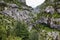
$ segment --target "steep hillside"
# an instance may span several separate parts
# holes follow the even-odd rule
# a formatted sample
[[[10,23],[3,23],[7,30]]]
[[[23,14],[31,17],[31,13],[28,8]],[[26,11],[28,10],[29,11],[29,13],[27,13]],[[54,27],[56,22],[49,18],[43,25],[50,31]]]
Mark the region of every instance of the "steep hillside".
[[[60,1],[58,0],[47,0],[41,5],[35,8],[30,8],[32,7],[27,6],[25,0],[1,0],[0,3],[0,40],[60,40]]]

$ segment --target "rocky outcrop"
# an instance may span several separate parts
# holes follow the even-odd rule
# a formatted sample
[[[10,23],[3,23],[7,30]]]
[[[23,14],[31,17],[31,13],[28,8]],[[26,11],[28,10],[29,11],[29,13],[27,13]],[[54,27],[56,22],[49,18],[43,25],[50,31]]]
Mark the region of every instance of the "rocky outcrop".
[[[45,12],[53,14],[54,12],[54,8],[52,6],[48,6],[47,8],[46,6]]]
[[[59,32],[54,31],[50,31],[48,32],[45,30],[41,30],[40,35],[40,40],[60,40],[60,39],[59,39],[60,37],[59,34],[60,36]],[[41,37],[41,35],[42,35],[42,36]]]
[[[25,4],[26,1],[24,0],[17,0],[20,2]]]
[[[24,11],[18,9],[17,6],[13,6],[13,7],[8,8],[8,10],[4,10],[3,13],[4,14],[8,15],[12,17],[17,20],[20,20],[29,18],[28,14],[30,13],[30,12],[26,10],[22,10]],[[12,3],[12,5],[13,5],[13,4]]]
[[[57,12],[60,13],[60,9],[57,9]]]
[[[3,8],[5,9],[1,12],[5,15],[7,15],[12,17],[17,20],[22,20],[20,21],[24,20],[26,22],[34,18],[35,17],[37,16],[34,14],[39,13],[40,13],[40,12],[39,8],[34,9],[30,7],[24,6],[26,5],[21,5],[21,7],[23,8],[19,9],[20,7],[17,5],[13,3],[6,3],[7,6]],[[23,0],[22,1],[22,2],[26,2]],[[31,16],[32,14],[34,16]],[[20,1],[21,3],[21,0],[19,0]],[[30,13],[31,15],[29,15]],[[4,1],[4,3],[5,3],[5,2]]]

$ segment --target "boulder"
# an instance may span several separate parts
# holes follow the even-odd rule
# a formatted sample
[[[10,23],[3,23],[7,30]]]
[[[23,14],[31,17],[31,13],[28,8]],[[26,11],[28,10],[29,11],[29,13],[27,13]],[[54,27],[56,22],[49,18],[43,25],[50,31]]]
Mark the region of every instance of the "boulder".
[[[46,13],[50,13],[53,14],[54,12],[54,8],[51,6],[47,6],[49,7],[46,7],[45,11]]]
[[[60,9],[57,9],[57,12],[60,13]]]

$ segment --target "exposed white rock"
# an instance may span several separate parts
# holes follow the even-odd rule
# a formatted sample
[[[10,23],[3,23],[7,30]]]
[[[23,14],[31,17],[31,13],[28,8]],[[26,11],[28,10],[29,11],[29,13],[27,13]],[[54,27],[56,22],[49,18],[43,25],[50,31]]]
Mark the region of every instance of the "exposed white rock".
[[[60,18],[56,18],[54,19],[52,20],[54,21],[60,21]]]
[[[8,15],[12,17],[17,20],[23,20],[27,21],[28,20],[24,20],[32,17],[28,15],[30,14],[30,12],[26,10],[18,10],[18,8],[13,8],[12,7],[8,8],[8,9],[3,11],[4,14],[7,15]],[[14,7],[15,7],[15,6],[14,5]]]
[[[17,8],[19,7],[15,4],[11,4],[7,3],[8,6],[13,8]]]
[[[27,1],[23,0],[17,0],[20,2],[25,3]]]
[[[60,9],[57,9],[57,12],[60,13]]]
[[[10,10],[5,10],[4,9],[3,14],[8,15],[10,15],[11,17],[12,13]]]
[[[53,14],[54,12],[54,8],[52,6],[48,6],[48,8],[47,6],[45,10],[48,14],[49,13]]]
[[[49,37],[52,37],[52,33],[50,32],[47,33]]]
[[[32,13],[37,14],[35,13],[40,13],[40,9],[41,8],[37,7],[33,9],[32,12]]]
[[[59,37],[59,33],[57,32],[52,32],[53,39],[55,40],[57,37],[58,35]]]
[[[3,9],[7,10],[9,8],[6,7]]]
[[[59,36],[59,32],[55,32],[54,31],[46,33],[49,34],[47,35],[51,37],[55,40],[56,40],[57,36]]]
[[[45,32],[45,30],[42,30],[42,32]]]
[[[31,24],[28,28],[28,29],[30,32],[32,28]]]

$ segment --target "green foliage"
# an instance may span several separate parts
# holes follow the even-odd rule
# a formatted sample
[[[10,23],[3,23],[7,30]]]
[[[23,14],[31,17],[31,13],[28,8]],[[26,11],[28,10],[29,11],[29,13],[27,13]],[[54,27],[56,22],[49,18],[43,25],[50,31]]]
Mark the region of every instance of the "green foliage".
[[[21,39],[24,40],[28,40],[29,36],[29,33],[24,23],[18,22],[16,27],[15,30],[16,36],[23,38]]]
[[[20,37],[10,36],[6,39],[9,40],[22,40]]]
[[[7,40],[5,39],[10,40],[20,40],[21,37],[21,40],[28,40],[29,36],[29,31],[28,33],[27,26],[23,23],[19,22],[15,20],[14,19],[4,15],[0,14],[0,40]],[[14,33],[13,34],[13,32],[14,32]]]
[[[53,14],[54,19],[55,18],[60,18],[60,14],[56,12]]]
[[[41,30],[46,30],[48,33],[49,31],[58,31],[54,29],[51,29],[51,28],[50,29],[48,25],[45,24],[37,24],[33,26],[33,28],[32,31],[30,31],[30,34],[29,31],[27,29],[28,26],[25,24],[23,22],[17,21],[12,18],[10,16],[7,16],[0,14],[0,40],[39,40],[40,39],[40,40],[44,40],[45,36],[44,36],[44,33],[42,34],[41,39],[39,38],[40,35],[39,35],[40,33],[39,33]],[[60,14],[58,14],[56,11],[52,16],[50,13],[41,12],[39,14],[37,14],[37,17],[33,18],[33,20],[30,22],[33,23],[36,22],[36,20],[40,19],[42,17],[44,16],[44,17],[54,17],[54,18],[60,18]],[[18,5],[20,10],[22,9],[22,5],[27,6],[25,4],[22,3],[17,0],[4,0],[6,3],[14,3]],[[52,6],[55,7],[55,4],[54,5],[49,2],[49,0],[46,1],[46,4],[44,4],[42,6],[40,6],[41,11],[44,11],[42,9],[45,9],[47,6]],[[4,7],[3,6],[2,7],[0,6],[0,10],[4,10],[5,5]],[[30,16],[34,16],[32,14],[29,14]],[[55,2],[60,0],[55,0]],[[28,10],[29,10],[29,9]],[[44,38],[43,37],[44,37]]]
[[[16,24],[16,21],[14,19],[4,15],[0,14],[0,40],[6,40],[6,38],[10,35],[13,30],[12,27],[13,29]]]
[[[38,40],[39,36],[38,32],[36,30],[32,30],[30,33],[29,40]]]

